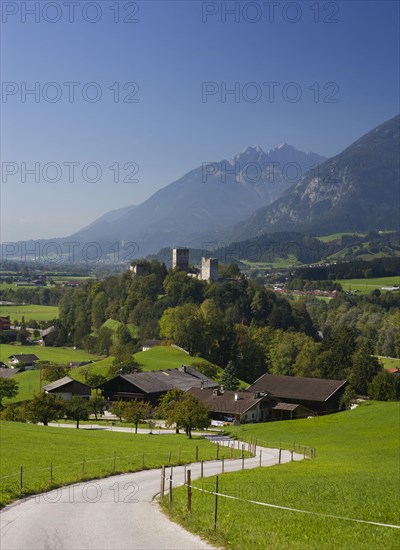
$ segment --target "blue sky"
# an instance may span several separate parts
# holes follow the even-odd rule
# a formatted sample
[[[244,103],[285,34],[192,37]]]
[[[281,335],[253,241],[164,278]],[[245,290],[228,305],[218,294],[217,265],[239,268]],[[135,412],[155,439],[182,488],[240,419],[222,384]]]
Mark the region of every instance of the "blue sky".
[[[2,1],[1,74],[2,241],[65,237],[109,210],[141,202],[156,191],[202,163],[229,158],[249,145],[260,144],[266,151],[284,141],[300,149],[332,157],[360,136],[399,112],[398,52],[399,48],[399,3],[394,1],[296,2],[224,2],[170,1],[118,2],[105,0],[94,2],[80,1],[72,16],[67,2],[37,2],[40,10],[34,15],[23,13],[23,3]],[[28,172],[23,180],[24,167],[30,169],[39,168],[38,181]],[[24,94],[24,90],[36,87],[40,95]],[[224,88],[238,90],[238,96],[223,93]],[[206,82],[211,93],[201,95]],[[124,22],[124,18],[135,18],[138,22]],[[224,7],[237,13],[224,14]],[[131,173],[130,181],[120,181]],[[36,2],[26,2],[30,9]]]

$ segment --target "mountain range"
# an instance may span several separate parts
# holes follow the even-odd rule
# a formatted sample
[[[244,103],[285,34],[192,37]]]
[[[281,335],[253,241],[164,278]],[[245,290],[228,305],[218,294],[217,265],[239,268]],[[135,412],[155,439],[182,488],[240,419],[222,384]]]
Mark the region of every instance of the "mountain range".
[[[109,212],[86,227],[70,236],[70,240],[81,243],[95,241],[106,245],[119,241],[137,243],[141,256],[156,252],[162,247],[179,245],[186,246],[201,246],[204,241],[218,239],[221,232],[228,229],[240,220],[244,220],[258,208],[268,205],[281,196],[290,185],[313,166],[318,166],[326,158],[314,153],[304,153],[287,144],[283,144],[265,153],[260,146],[249,147],[229,160],[205,163],[186,174],[181,178],[158,191],[140,205],[123,208]]]
[[[214,243],[217,249],[223,243],[240,242],[271,233],[285,232],[318,235],[348,231],[361,231],[366,232],[399,229],[399,152],[400,148],[399,133],[400,116],[395,116],[360,138],[339,154],[329,159],[314,153],[304,153],[287,144],[283,144],[266,152],[259,146],[248,147],[230,160],[204,163],[155,193],[141,204],[129,206],[108,212],[74,234],[64,238],[40,241],[43,247],[48,243],[64,244],[68,242],[78,243],[81,250],[87,243],[96,243],[103,251],[115,249],[115,243],[136,243],[134,258],[154,254],[163,248],[179,246],[201,249],[204,243]]]
[[[339,154],[320,164],[317,169],[312,169],[284,193],[280,198],[270,205],[259,209],[245,221],[237,224],[227,237],[228,242],[244,240],[270,232],[285,231],[300,231],[304,233],[327,234],[342,231],[371,231],[399,229],[399,191],[400,171],[399,154],[400,150],[399,129],[400,116],[397,116],[377,127],[356,141]]]

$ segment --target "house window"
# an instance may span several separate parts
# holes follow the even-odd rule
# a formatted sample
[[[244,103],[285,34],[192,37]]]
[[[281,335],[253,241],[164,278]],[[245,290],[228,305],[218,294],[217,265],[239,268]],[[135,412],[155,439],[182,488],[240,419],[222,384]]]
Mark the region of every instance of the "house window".
[[[255,417],[255,413],[253,412],[252,414],[252,418],[254,418]]]

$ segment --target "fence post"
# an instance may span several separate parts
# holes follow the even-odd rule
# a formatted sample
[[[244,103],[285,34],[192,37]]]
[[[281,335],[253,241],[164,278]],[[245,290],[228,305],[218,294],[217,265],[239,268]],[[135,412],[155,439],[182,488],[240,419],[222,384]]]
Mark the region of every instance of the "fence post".
[[[170,477],[169,482],[169,502],[171,505],[172,501],[172,483],[173,467],[171,467]]]
[[[195,448],[196,452],[195,458],[197,462],[198,460],[198,451],[199,449],[197,445],[196,446],[196,450]]]
[[[233,455],[233,443],[230,447],[230,459],[232,459]]]
[[[221,460],[222,464],[222,473],[224,473],[224,458],[223,456]]]
[[[187,469],[187,465],[184,465],[184,483],[186,484]]]
[[[52,461],[50,464],[50,484],[52,484],[53,480],[53,474]]]
[[[293,460],[293,455],[294,451],[291,451],[291,460],[293,463],[294,458]]]
[[[160,489],[161,499],[162,501],[164,497],[165,483],[165,465],[163,465],[161,471],[161,485]]]
[[[260,450],[259,457],[259,465],[261,468],[262,462],[262,450]]]
[[[217,461],[219,458],[219,443],[217,443],[216,458]]]
[[[242,469],[244,469],[244,443],[242,446],[242,451],[241,455],[242,461]]]
[[[187,474],[187,484],[188,488],[187,497],[188,498],[187,503],[187,509],[190,514],[191,510],[191,502],[192,498],[191,479],[191,471],[192,470],[188,469]]]
[[[202,459],[201,464],[201,477],[202,479],[204,474],[203,470],[204,462]]]
[[[23,484],[23,467],[24,466],[20,465],[20,481],[19,479],[20,490],[22,490]]]
[[[213,527],[215,531],[216,530],[217,522],[218,501],[218,475],[216,476],[215,491],[215,496],[214,515],[214,523]]]
[[[279,448],[279,464],[281,464],[281,456],[282,452],[281,448]]]

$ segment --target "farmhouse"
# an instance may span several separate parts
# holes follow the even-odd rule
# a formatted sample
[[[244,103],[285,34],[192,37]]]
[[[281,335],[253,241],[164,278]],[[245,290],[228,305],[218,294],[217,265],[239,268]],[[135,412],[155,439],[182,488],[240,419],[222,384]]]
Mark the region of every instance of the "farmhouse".
[[[340,401],[343,395],[346,384],[346,380],[332,380],[290,376],[276,376],[268,374],[264,374],[249,387],[249,391],[258,392],[267,392],[273,396],[278,402],[302,405],[305,408],[320,414],[335,412],[339,410]]]
[[[16,355],[12,355],[8,357],[11,368],[20,367],[25,367],[26,370],[31,370],[36,368],[36,362],[40,360],[35,354],[20,354]]]
[[[85,384],[75,380],[67,376],[66,376],[56,381],[43,386],[46,393],[54,395],[60,397],[65,400],[70,400],[74,396],[79,396],[88,399],[91,397],[91,387]]]
[[[147,401],[154,405],[158,403],[159,398],[169,391],[175,389],[179,389],[185,391],[192,387],[197,387],[214,388],[218,386],[215,382],[202,374],[192,367],[184,365],[180,368],[129,374],[121,374],[99,385],[97,389],[101,389],[106,400],[111,402],[118,401],[128,401],[136,398]]]
[[[42,331],[41,338],[41,342],[43,346],[46,346],[47,337],[51,334],[56,331],[56,327],[54,326],[50,326]]]
[[[257,422],[267,420],[271,404],[271,398],[265,394],[243,391],[237,391],[228,390],[224,391],[222,387],[214,388],[191,388],[187,391],[207,406],[211,420],[236,423]]]

